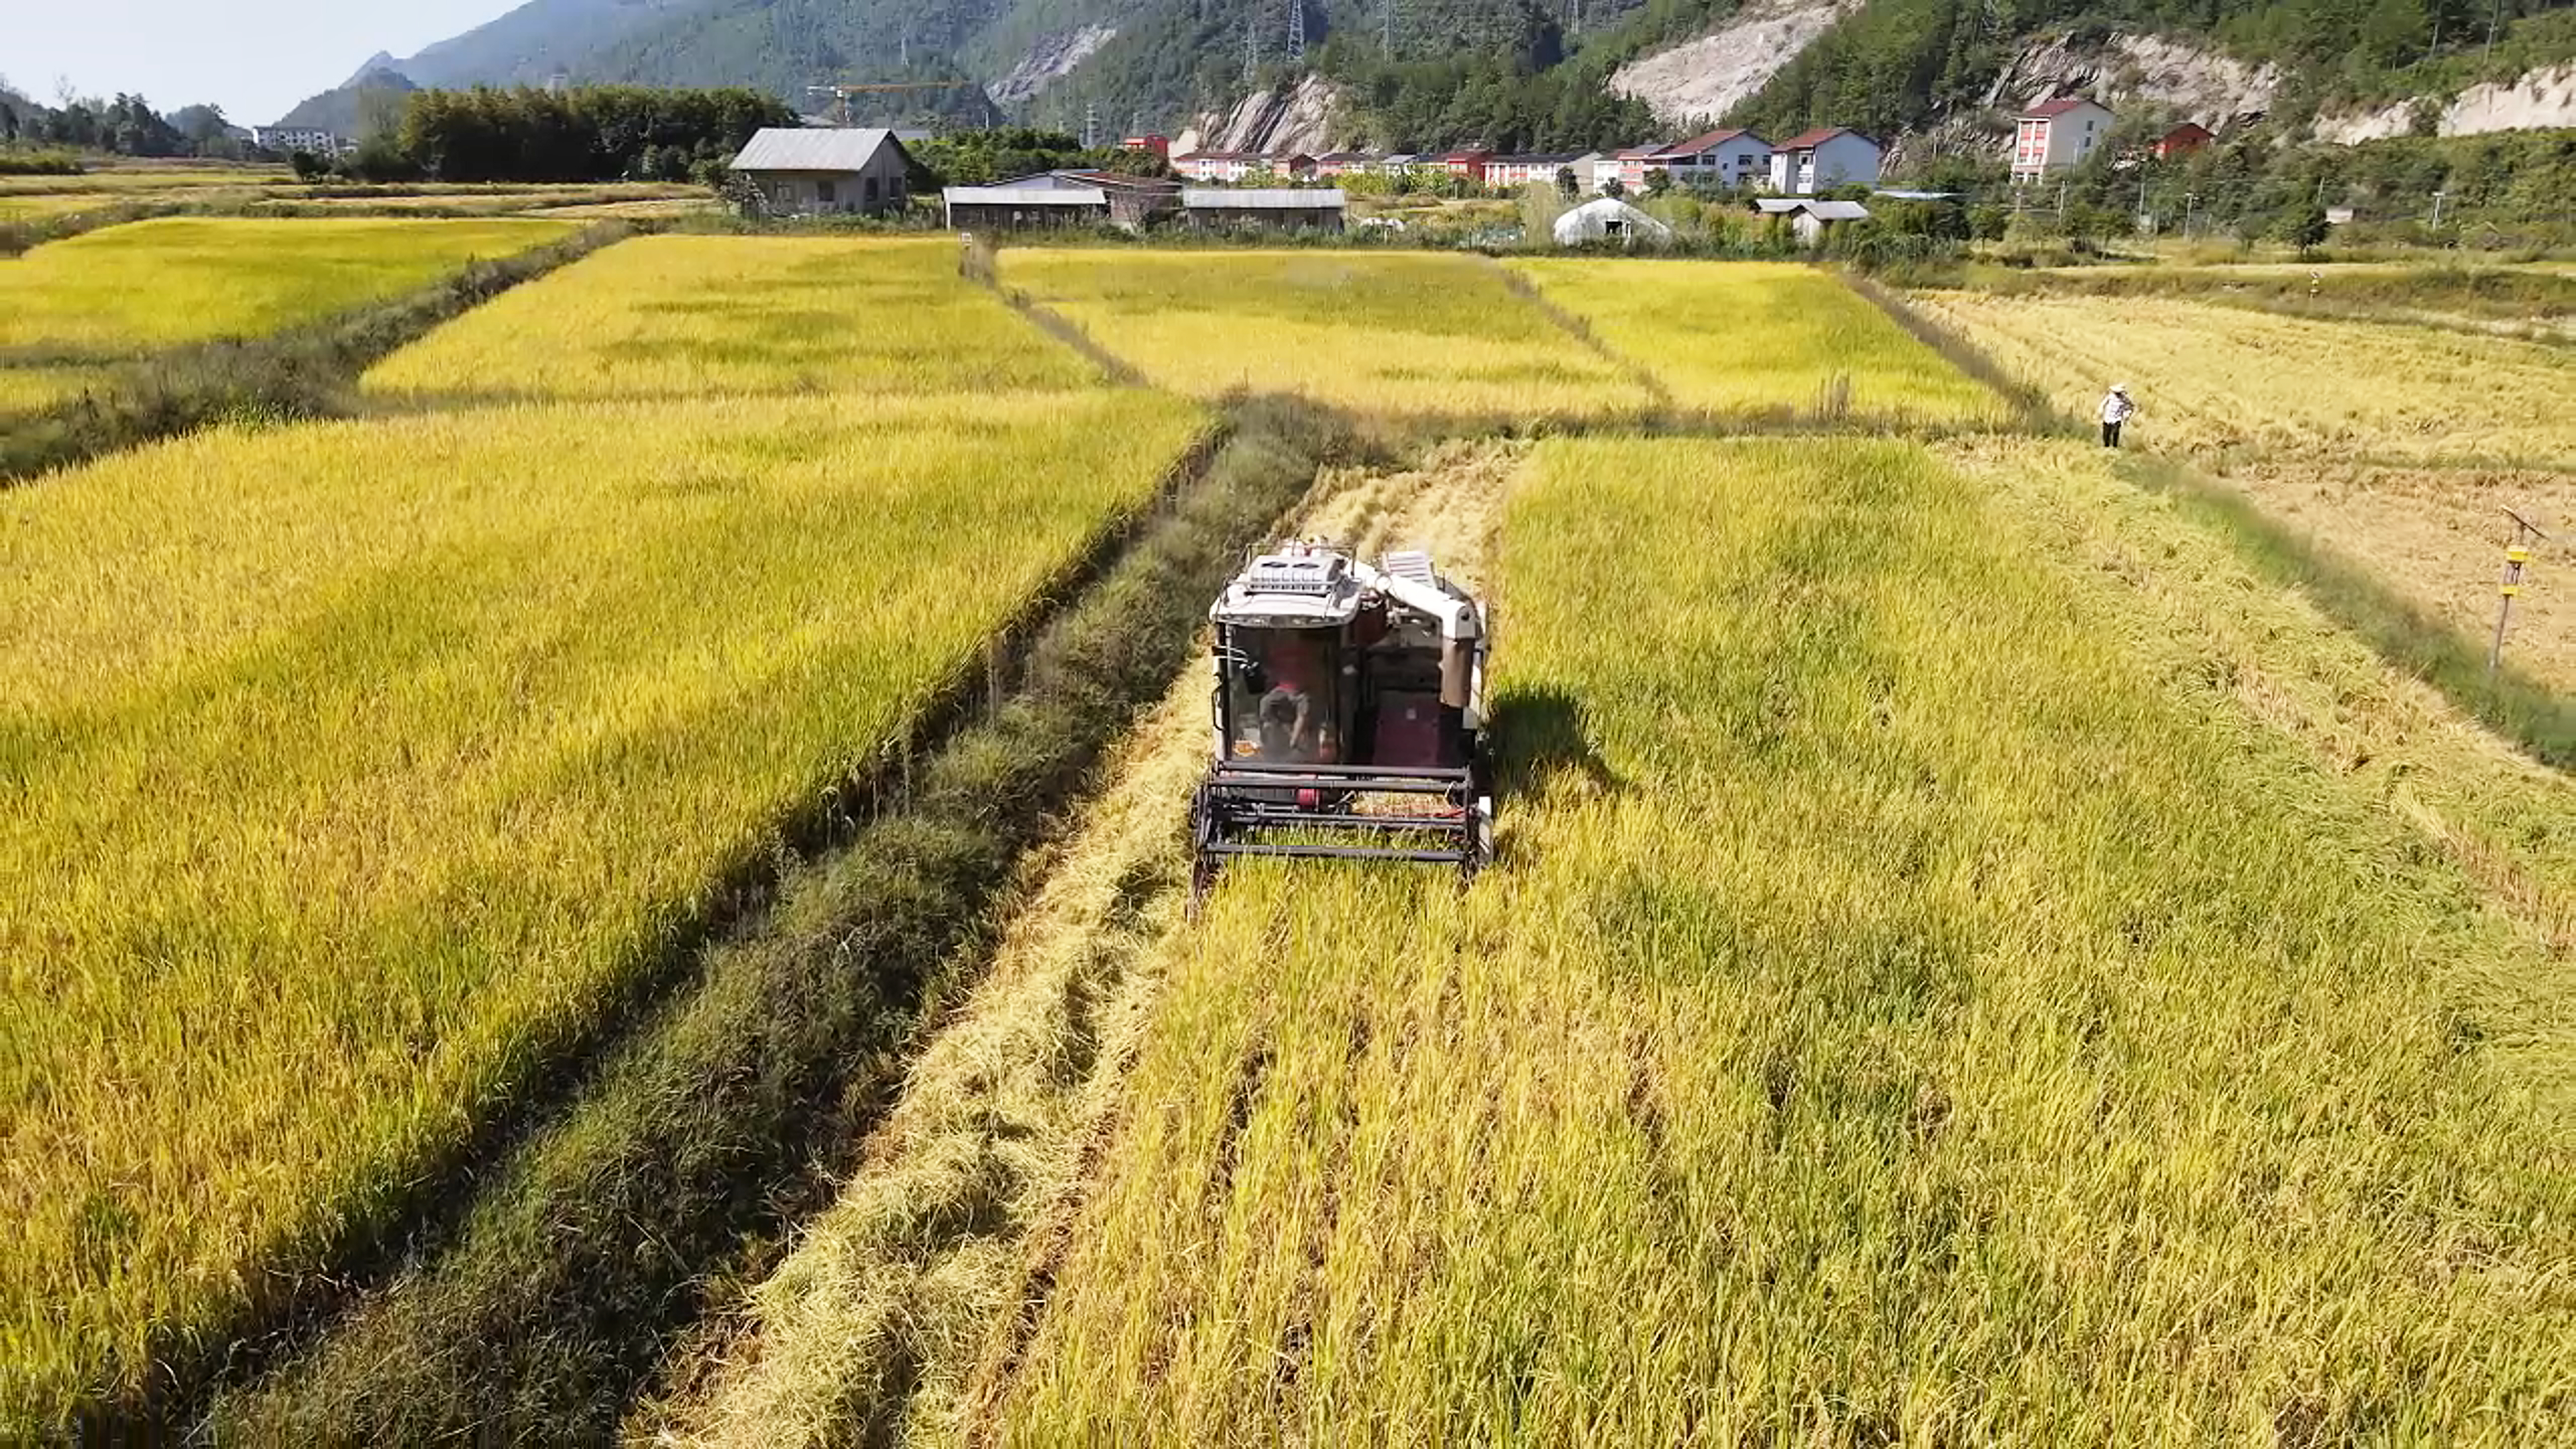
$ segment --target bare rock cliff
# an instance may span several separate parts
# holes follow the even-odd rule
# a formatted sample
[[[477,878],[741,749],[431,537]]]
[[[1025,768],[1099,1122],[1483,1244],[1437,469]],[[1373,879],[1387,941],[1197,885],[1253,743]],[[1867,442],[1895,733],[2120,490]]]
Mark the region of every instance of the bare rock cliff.
[[[2434,130],[2442,136],[2465,135],[2525,128],[2576,127],[2576,66],[2561,66],[2530,72],[2510,83],[2484,83],[2470,87],[2436,112]],[[2415,109],[2411,103],[2399,103],[2381,109],[2319,116],[2314,127],[2319,139],[2347,143],[2407,134],[2414,129]]]
[[[1612,92],[1644,101],[1660,121],[1679,128],[1705,130],[1734,105],[1752,95],[1835,22],[1859,8],[1865,0],[1751,0],[1735,15],[1705,36],[1630,61],[1613,73],[1608,83]]]
[[[1318,75],[1309,74],[1285,90],[1252,92],[1227,113],[1205,112],[1174,138],[1174,155],[1206,151],[1232,151],[1274,153],[1302,152],[1317,153],[1338,148],[1349,132],[1341,118],[1345,111],[1339,89]]]

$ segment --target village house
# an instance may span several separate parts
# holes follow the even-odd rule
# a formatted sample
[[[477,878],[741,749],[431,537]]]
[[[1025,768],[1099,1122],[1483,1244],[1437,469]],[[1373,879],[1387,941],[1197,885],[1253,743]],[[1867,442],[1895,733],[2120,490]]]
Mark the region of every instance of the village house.
[[[1573,153],[1536,153],[1493,157],[1485,164],[1483,180],[1488,187],[1500,189],[1525,187],[1532,184],[1553,185],[1559,168],[1571,169],[1579,157]]]
[[[1659,156],[1662,150],[1661,146],[1650,145],[1620,149],[1612,154],[1615,173],[1625,189],[1632,192],[1642,190],[1651,171],[1663,169]]]
[[[2213,142],[2214,136],[2208,129],[2195,122],[2186,121],[2168,131],[2153,144],[2150,151],[2158,160],[2169,159],[2199,151]]]
[[[769,215],[804,215],[877,212],[899,209],[908,202],[909,154],[892,131],[878,128],[854,129],[765,128],[758,131],[731,162],[731,170],[753,187]]]
[[[1495,157],[1491,150],[1465,149],[1449,152],[1439,158],[1439,165],[1452,175],[1483,184],[1487,164]]]
[[[1133,152],[1148,153],[1161,157],[1168,161],[1170,157],[1170,139],[1158,132],[1124,137],[1119,142],[1120,149]]]
[[[1803,196],[1844,185],[1875,185],[1880,174],[1881,148],[1869,138],[1841,127],[1821,127],[1773,146],[1769,160],[1769,190],[1784,195]]]
[[[1316,155],[1313,159],[1313,174],[1321,179],[1366,172],[1371,158],[1364,153],[1349,151],[1334,151]]]
[[[1758,135],[1737,127],[1713,131],[1669,146],[1655,153],[1654,159],[1677,183],[1733,190],[1756,185],[1767,168],[1773,148]]]
[[[2050,172],[2081,164],[2108,135],[2114,115],[2108,109],[2084,97],[2059,97],[2028,108],[2016,118],[2016,131],[2011,160],[2011,178],[2015,185],[2039,181]]]
[[[1175,173],[1187,179],[1212,183],[1238,182],[1265,165],[1263,158],[1253,153],[1230,151],[1207,151],[1171,158],[1170,163]]]

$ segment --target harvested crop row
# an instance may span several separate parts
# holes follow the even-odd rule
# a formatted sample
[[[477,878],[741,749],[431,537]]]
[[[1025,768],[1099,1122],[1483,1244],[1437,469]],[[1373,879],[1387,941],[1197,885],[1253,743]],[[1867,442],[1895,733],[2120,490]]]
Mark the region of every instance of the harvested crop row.
[[[207,338],[267,334],[423,285],[475,258],[510,255],[571,235],[571,223],[525,218],[462,221],[385,219],[278,220],[172,217],[113,227],[40,248],[0,269],[0,353],[37,351],[122,356]]]
[[[948,240],[875,240],[671,235],[632,240],[483,308],[370,371],[366,390],[381,399],[447,402],[499,399],[686,398],[747,394],[931,394],[1076,389],[1100,383],[1097,371],[1064,349],[1043,345],[1001,301],[959,276],[957,247]]]
[[[1999,399],[1900,328],[1827,271],[1796,264],[1686,261],[1653,264],[1603,259],[1517,259],[1507,264],[1558,305],[1582,319],[1601,341],[1651,370],[1679,405],[1726,414],[1833,420],[1848,416],[1892,426],[2001,425],[2008,412]]]
[[[1643,410],[1653,399],[1614,365],[1588,352],[1479,258],[1449,255],[1013,249],[1001,258],[1000,283],[1082,327],[1099,344],[1162,387],[1209,399],[1235,391],[1288,393],[1359,412],[1509,426]]]
[[[14,800],[0,843],[0,951],[14,1008],[0,1024],[0,1210],[18,1229],[0,1259],[0,1426],[53,1422],[84,1395],[137,1392],[159,1336],[185,1345],[375,1222],[425,1160],[455,1149],[531,1069],[766,852],[781,821],[872,760],[999,626],[1152,492],[1205,417],[1173,399],[1096,394],[877,401],[858,410],[829,399],[535,408],[207,435],[117,459],[0,501],[0,759]]]
[[[2323,455],[2336,459],[2566,468],[2576,465],[2576,436],[2564,418],[2565,356],[2550,345],[2383,324],[2293,318],[2198,302],[2148,297],[1994,296],[1963,292],[1916,293],[1912,302],[1990,353],[2006,371],[2038,387],[2072,416],[2089,417],[2110,384],[2126,383],[2144,410],[2133,432],[2150,446],[2220,455]]]
[[[2409,838],[2212,688],[2162,678],[2032,548],[2009,514],[1910,447],[1801,441],[1550,443],[1507,519],[1499,735],[1509,804],[1503,864],[1462,897],[1445,878],[1322,867],[1230,868],[1199,928],[1178,939],[1120,1130],[1063,1259],[1033,1277],[1034,1339],[987,1361],[985,1439],[1029,1443],[1386,1442],[2126,1442],[2145,1424],[2213,1438],[2556,1440],[2567,1430],[2564,1344],[2576,1340],[2576,1141],[2491,1039],[2566,1030],[2485,984],[2553,971]]]

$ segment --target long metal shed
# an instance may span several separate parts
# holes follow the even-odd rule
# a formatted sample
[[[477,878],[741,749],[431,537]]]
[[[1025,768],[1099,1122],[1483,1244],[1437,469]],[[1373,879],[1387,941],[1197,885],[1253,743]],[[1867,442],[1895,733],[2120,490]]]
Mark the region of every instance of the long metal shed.
[[[948,227],[964,231],[1093,225],[1110,221],[1110,201],[1105,191],[1095,186],[951,186],[942,192]]]
[[[1180,195],[1183,213],[1191,227],[1198,229],[1314,230],[1334,232],[1342,231],[1346,197],[1340,188],[1214,188],[1184,187]]]

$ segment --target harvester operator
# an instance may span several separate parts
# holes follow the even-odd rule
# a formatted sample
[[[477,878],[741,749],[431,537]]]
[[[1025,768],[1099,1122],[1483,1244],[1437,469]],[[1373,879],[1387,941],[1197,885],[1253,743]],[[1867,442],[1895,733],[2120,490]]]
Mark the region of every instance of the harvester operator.
[[[1316,642],[1295,631],[1279,631],[1263,660],[1270,686],[1259,704],[1262,759],[1314,763],[1331,763],[1333,745],[1324,721],[1318,718],[1316,701],[1328,664]]]

